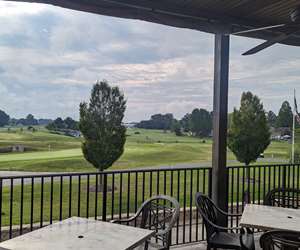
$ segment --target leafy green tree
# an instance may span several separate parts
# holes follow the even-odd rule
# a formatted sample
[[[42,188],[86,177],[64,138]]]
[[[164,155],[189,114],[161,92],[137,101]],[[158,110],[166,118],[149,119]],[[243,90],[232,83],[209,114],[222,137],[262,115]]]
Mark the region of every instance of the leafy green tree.
[[[36,120],[32,114],[28,114],[26,118],[26,124],[23,125],[38,125],[38,121]]]
[[[183,118],[180,121],[181,127],[183,128],[184,132],[189,132],[191,129],[191,115],[192,114],[188,113],[186,114],[185,114]]]
[[[118,87],[112,87],[105,81],[97,82],[92,88],[89,104],[84,102],[80,104],[80,116],[79,127],[85,141],[82,144],[82,149],[85,159],[100,171],[102,171],[110,167],[123,154],[125,141],[126,141],[126,129],[122,122],[126,108],[126,101],[123,94],[120,91]]]
[[[270,127],[275,127],[277,122],[277,118],[276,114],[272,111],[269,111],[267,115],[267,120]]]
[[[144,120],[137,124],[136,127],[140,128],[149,129],[156,129],[167,130],[171,130],[174,119],[173,114],[169,113],[165,114],[158,114],[152,115],[150,120]]]
[[[247,166],[252,162],[256,161],[260,154],[263,153],[270,143],[270,130],[264,110],[263,105],[258,97],[250,92],[244,92],[242,95],[240,109],[234,109],[231,119],[230,126],[228,133],[228,146],[235,155],[238,161],[243,162]],[[249,185],[248,188],[243,195],[244,195],[246,203],[250,198]],[[250,183],[250,168],[247,168],[246,176],[248,180],[248,183]]]
[[[51,122],[45,126],[49,130],[64,130],[68,129],[73,130],[78,130],[79,128],[78,121],[73,120],[72,118],[68,117],[65,119],[64,120],[60,117],[58,117],[52,122]]]
[[[183,135],[182,130],[182,128],[180,122],[176,120],[174,120],[172,126],[172,130],[175,134],[177,136],[181,136]]]
[[[190,120],[191,126],[191,131],[197,136],[207,136],[210,134],[212,127],[212,118],[211,113],[204,109],[194,109],[191,114],[191,122]]]
[[[70,117],[67,117],[64,121],[64,123],[67,129],[78,130],[78,122],[74,120]]]
[[[231,124],[233,113],[228,113],[227,120],[228,118],[228,120],[227,124],[228,128],[232,125]]]
[[[25,117],[27,118],[22,118],[17,121],[17,124],[20,124],[24,126],[29,126],[38,125],[38,121],[36,120],[32,114],[29,114]]]
[[[9,124],[10,117],[9,116],[9,115],[4,112],[5,111],[0,110],[0,127],[3,127]]]
[[[65,124],[62,118],[60,117],[59,117],[55,119],[53,123],[56,128],[59,129],[64,129],[65,128]]]
[[[293,120],[293,116],[292,109],[288,101],[284,101],[279,111],[277,119],[277,127],[287,127],[292,128]]]
[[[241,105],[239,110],[235,109],[232,115],[231,124],[228,134],[228,145],[230,149],[235,155],[238,161],[244,163],[248,166],[252,162],[256,161],[260,154],[263,153],[270,143],[270,129],[266,117],[263,105],[258,97],[250,92],[246,92],[242,94],[241,101]]]

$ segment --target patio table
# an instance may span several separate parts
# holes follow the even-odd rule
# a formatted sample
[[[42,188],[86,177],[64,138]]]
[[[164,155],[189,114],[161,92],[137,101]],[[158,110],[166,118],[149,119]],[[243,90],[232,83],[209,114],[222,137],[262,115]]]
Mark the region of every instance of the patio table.
[[[289,230],[296,231],[300,232],[300,210],[287,208],[267,206],[261,205],[247,204],[242,215],[240,222],[240,226],[243,227],[254,228],[259,229],[264,231],[273,230]]]
[[[0,249],[21,250],[64,250],[68,249],[77,250],[123,250],[132,249],[141,244],[153,235],[154,231],[132,227],[89,219],[73,217],[57,223],[56,223],[34,231],[4,242],[0,244]]]

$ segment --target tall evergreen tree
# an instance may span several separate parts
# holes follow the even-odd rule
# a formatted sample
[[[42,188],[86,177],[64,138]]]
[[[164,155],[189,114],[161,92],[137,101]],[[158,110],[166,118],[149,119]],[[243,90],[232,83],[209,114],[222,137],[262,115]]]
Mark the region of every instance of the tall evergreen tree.
[[[256,161],[260,154],[263,153],[270,143],[270,130],[263,107],[263,105],[258,97],[250,92],[246,92],[242,94],[241,101],[240,110],[234,109],[231,119],[231,123],[228,134],[228,145],[230,149],[234,154],[239,162],[243,162],[247,166],[252,162]],[[246,202],[250,200],[249,185],[248,190],[243,194]],[[250,168],[247,168],[246,176],[250,184]]]
[[[204,109],[194,109],[191,114],[191,131],[197,136],[207,136],[210,134],[212,127],[212,118],[211,113]]]
[[[185,114],[183,118],[180,121],[180,123],[184,131],[185,132],[189,132],[191,129],[191,115],[192,114],[188,113],[186,114]]]
[[[126,129],[122,122],[126,106],[126,101],[123,94],[120,91],[118,87],[111,87],[106,81],[98,82],[92,88],[89,104],[84,102],[80,104],[80,116],[79,127],[84,139],[82,146],[82,150],[85,158],[95,167],[100,171],[102,171],[108,168],[123,154],[125,141],[126,141]]]
[[[235,155],[238,161],[245,163],[245,165],[249,165],[252,162],[256,161],[260,154],[263,153],[270,143],[270,129],[268,124],[263,106],[258,97],[250,92],[246,92],[242,94],[240,110],[235,109],[232,115],[231,124],[228,134],[228,145],[230,149]]]
[[[288,101],[284,101],[279,111],[277,121],[277,127],[287,127],[292,128],[293,120],[293,116],[292,109]]]

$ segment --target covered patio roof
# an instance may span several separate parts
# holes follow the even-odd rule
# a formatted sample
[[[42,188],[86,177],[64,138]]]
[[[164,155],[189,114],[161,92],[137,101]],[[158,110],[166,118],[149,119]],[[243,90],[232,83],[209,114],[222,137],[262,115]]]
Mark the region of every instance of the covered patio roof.
[[[26,2],[46,3],[66,8],[98,14],[131,19],[137,19],[176,27],[193,29],[210,33],[217,33],[221,30],[230,33],[277,24],[291,23],[290,15],[291,11],[298,7],[300,3],[298,0],[200,0],[22,0]],[[290,28],[282,27],[276,29],[264,30],[238,35],[254,38],[258,38],[268,40],[290,31]],[[279,43],[291,45],[300,46],[300,31]],[[21,0],[14,0],[15,1],[23,1]]]

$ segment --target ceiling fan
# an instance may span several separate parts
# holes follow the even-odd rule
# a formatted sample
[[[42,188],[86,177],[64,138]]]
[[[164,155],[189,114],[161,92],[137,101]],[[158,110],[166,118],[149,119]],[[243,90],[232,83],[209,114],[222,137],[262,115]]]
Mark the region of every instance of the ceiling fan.
[[[280,24],[269,26],[246,30],[232,33],[230,34],[235,35],[244,34],[258,31],[271,29],[278,28],[285,28],[286,32],[285,32],[281,35],[265,42],[249,50],[242,54],[243,55],[252,55],[275,44],[285,40],[294,34],[300,31],[300,4],[299,6],[292,11],[291,10],[290,16],[291,22],[283,24]]]

